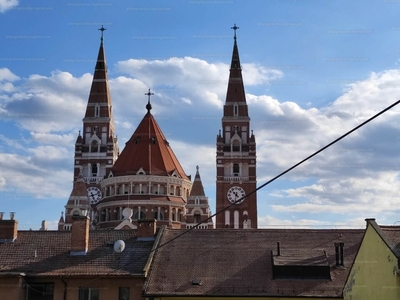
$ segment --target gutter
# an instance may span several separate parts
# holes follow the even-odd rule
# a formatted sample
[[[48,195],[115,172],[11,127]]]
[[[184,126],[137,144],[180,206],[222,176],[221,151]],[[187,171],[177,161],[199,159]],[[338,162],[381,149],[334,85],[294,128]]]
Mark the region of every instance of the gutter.
[[[62,278],[64,277],[60,277],[60,279],[64,284],[64,290],[63,295],[64,295],[63,299],[66,300],[67,298],[67,282]]]

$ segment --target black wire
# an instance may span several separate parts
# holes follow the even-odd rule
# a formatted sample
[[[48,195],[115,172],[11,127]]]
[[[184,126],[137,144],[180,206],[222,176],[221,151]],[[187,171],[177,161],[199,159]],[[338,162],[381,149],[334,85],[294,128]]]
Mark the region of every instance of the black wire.
[[[344,138],[379,116],[392,108],[400,103],[400,100],[399,100],[386,108],[349,131],[333,141],[312,154],[291,167],[286,170],[255,189],[243,197],[240,198],[226,207],[222,209],[206,219],[198,223],[192,227],[188,229],[160,245],[151,250],[148,254],[145,254],[137,259],[137,260],[147,256],[151,253],[156,251],[195,229],[200,225],[208,221],[224,211],[235,205],[236,203],[240,203],[243,199],[250,195],[255,193],[269,184],[300,165],[311,158],[315,156],[326,149]],[[98,278],[106,276],[118,271],[132,263],[133,262],[129,262],[121,266],[119,269],[111,271],[105,275],[100,276],[96,279],[89,280],[88,282],[91,282],[98,279]]]
[[[399,100],[386,108],[349,131],[333,141],[312,154],[291,167],[268,181],[246,195],[238,199],[234,202],[214,214],[206,219],[197,224],[193,227],[187,230],[168,241],[165,242],[155,249],[156,250],[170,243],[185,234],[196,228],[200,225],[211,219],[217,215],[230,208],[236,204],[241,202],[245,198],[250,195],[255,193],[269,184],[300,165],[311,158],[315,156],[329,147],[336,143],[342,139],[360,128],[371,121],[400,103],[400,100]]]

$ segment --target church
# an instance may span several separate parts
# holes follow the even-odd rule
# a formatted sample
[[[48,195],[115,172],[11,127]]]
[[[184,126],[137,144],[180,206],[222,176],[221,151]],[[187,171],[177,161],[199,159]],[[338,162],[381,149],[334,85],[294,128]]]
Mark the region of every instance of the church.
[[[101,33],[100,46],[82,126],[75,143],[73,187],[58,224],[58,231],[71,230],[73,216],[87,215],[91,218],[91,229],[137,229],[139,219],[156,219],[158,229],[164,225],[171,229],[249,228],[257,228],[256,165],[256,146],[255,137],[250,127],[250,120],[246,99],[238,48],[236,30],[240,27],[234,26],[234,43],[225,103],[222,114],[222,128],[217,135],[216,144],[216,214],[212,215],[208,198],[205,194],[198,165],[193,182],[183,169],[152,113],[151,97],[153,94],[150,89],[143,96],[147,96],[146,113],[122,151],[120,153],[114,122],[112,101],[109,85],[103,35],[105,28],[100,28]]]

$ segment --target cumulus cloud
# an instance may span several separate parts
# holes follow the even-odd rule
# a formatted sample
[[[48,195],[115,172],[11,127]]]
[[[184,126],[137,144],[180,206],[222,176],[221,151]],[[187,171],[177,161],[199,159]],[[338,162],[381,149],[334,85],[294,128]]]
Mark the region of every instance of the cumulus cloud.
[[[4,13],[5,12],[8,10],[13,8],[19,4],[19,1],[17,0],[0,0],[0,12]]]
[[[153,61],[132,59],[115,64],[116,71],[125,74],[110,78],[110,85],[116,129],[121,145],[129,138],[146,112],[147,91],[150,87],[154,93],[151,99],[153,107],[152,111],[186,172],[194,176],[196,165],[200,165],[200,171],[204,185],[215,186],[215,138],[221,128],[222,106],[224,102],[229,71],[229,66],[221,63],[209,63],[203,60],[189,57]],[[400,108],[395,108],[284,176],[288,186],[281,185],[272,192],[259,194],[259,203],[266,203],[264,197],[277,197],[288,200],[285,205],[273,204],[266,223],[278,222],[272,213],[327,213],[350,215],[354,219],[356,214],[389,216],[400,203],[396,196],[400,169],[399,116]],[[73,147],[78,131],[82,129],[82,118],[84,114],[92,78],[89,73],[76,78],[68,72],[55,71],[48,76],[34,74],[23,80],[6,68],[0,70],[0,121],[12,122],[28,132],[29,141],[22,138],[16,141],[5,135],[2,136],[0,169],[9,172],[0,171],[0,188],[6,186],[20,188],[21,182],[30,181],[29,190],[36,195],[51,195],[56,182],[66,182],[63,194],[67,197],[71,189],[73,152]],[[389,70],[378,73],[371,73],[367,79],[347,85],[341,96],[324,107],[302,107],[293,100],[283,102],[269,95],[247,94],[251,123],[257,142],[257,171],[259,185],[311,154],[379,111],[400,98],[400,70]],[[263,68],[255,64],[243,65],[245,85],[267,85],[283,76],[282,71]],[[54,172],[45,172],[50,162],[60,167]],[[297,218],[296,222],[304,224],[314,219],[308,218]]]

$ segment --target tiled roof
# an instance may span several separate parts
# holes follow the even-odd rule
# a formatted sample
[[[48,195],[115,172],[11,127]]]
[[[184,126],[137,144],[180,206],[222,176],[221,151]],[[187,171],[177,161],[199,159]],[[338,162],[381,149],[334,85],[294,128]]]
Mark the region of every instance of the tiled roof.
[[[107,104],[107,106],[103,106],[100,113],[100,117],[111,117],[111,101],[109,88],[106,62],[105,53],[104,49],[103,42],[101,42],[96,63],[93,79],[89,96],[88,100],[88,104]],[[94,117],[94,107],[88,105],[86,112],[85,117]]]
[[[12,243],[0,244],[0,276],[5,273],[18,272],[36,276],[85,275],[143,275],[143,270],[154,242],[155,241],[138,241],[135,235],[136,231],[128,230],[97,230],[90,231],[89,242],[89,248],[87,254],[83,256],[70,256],[70,231],[18,231],[17,239]],[[115,253],[113,250],[113,243],[118,240],[123,240],[125,243],[125,250],[121,253]]]
[[[175,170],[175,174],[181,178],[189,180],[161,130],[155,119],[149,111],[141,121],[136,130],[128,142],[126,143],[125,147],[112,168],[113,176],[134,175],[142,168],[147,175],[168,176],[172,176]]]
[[[363,236],[364,230],[333,230],[280,229],[273,230],[265,229],[243,230],[221,229],[219,230],[193,230],[176,239],[157,250],[150,275],[146,281],[145,290],[145,296],[231,296],[290,297],[295,296],[312,297],[316,296],[331,297],[341,297],[343,289]],[[276,256],[278,240],[280,243],[281,255],[296,252],[300,253],[311,252],[318,254],[324,253],[323,263],[329,262],[331,279],[273,279],[271,252]],[[335,243],[344,243],[344,266],[336,266],[335,251]],[[180,235],[183,230],[165,230],[160,245]],[[322,264],[314,261],[311,265]]]
[[[192,187],[191,191],[190,196],[205,196],[205,194],[202,182],[200,176],[199,172],[199,168],[197,165],[197,169],[196,173]]]
[[[398,258],[400,258],[400,226],[379,226],[384,234],[384,235],[389,243],[389,245],[388,245],[393,251]]]
[[[73,189],[72,189],[70,197],[80,197],[87,196],[87,187],[81,174],[78,178],[73,184]]]

